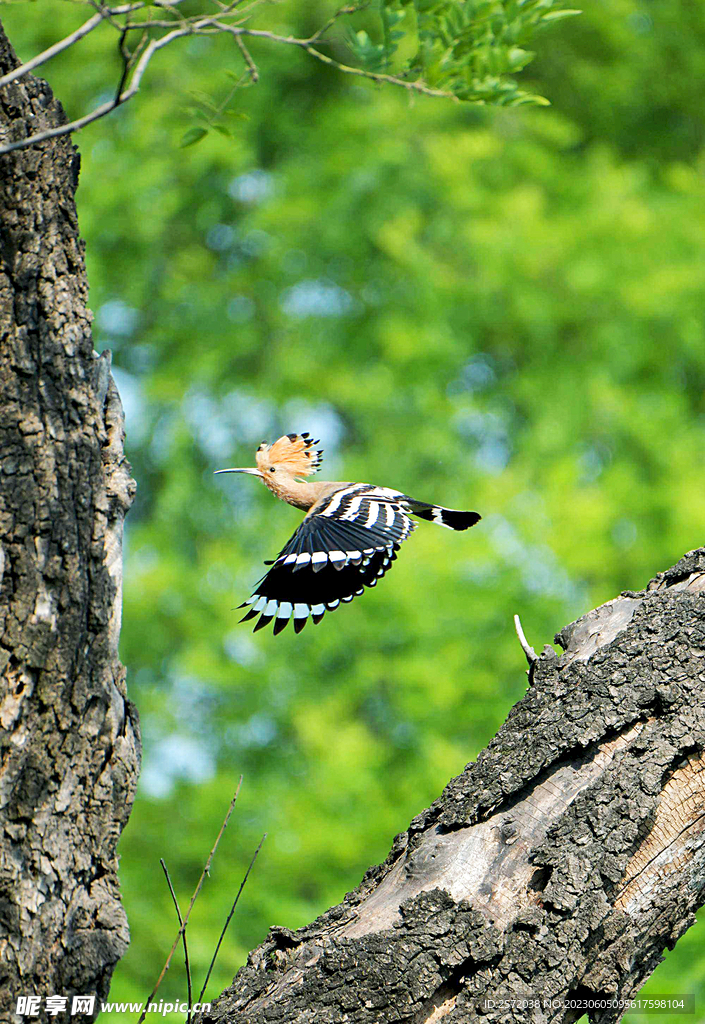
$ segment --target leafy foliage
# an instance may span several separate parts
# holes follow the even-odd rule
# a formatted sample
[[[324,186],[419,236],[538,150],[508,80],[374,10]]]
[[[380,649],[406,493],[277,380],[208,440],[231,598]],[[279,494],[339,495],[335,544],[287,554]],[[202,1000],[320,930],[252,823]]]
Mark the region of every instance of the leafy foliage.
[[[547,104],[547,100],[521,90],[513,77],[530,62],[534,54],[524,48],[536,32],[557,20],[579,14],[577,10],[557,8],[553,0],[407,0],[381,0],[380,15],[383,29],[381,41],[375,46],[363,29],[354,36],[354,52],[363,65],[373,71],[388,70],[398,52],[408,48],[410,37],[415,41],[415,53],[402,64],[399,74],[413,81],[421,80],[434,88],[446,90],[462,101],[510,106],[525,104]]]
[[[515,77],[535,56],[525,47],[534,35],[557,21],[577,15],[580,11],[558,6],[559,0],[379,0],[378,6],[363,2],[340,8],[310,36],[299,37],[298,43],[308,54],[336,68],[430,94],[476,104],[505,106],[548,105],[549,100],[521,89]],[[192,94],[195,121],[181,138],[182,149],[203,141],[212,129],[230,138],[233,132],[221,115],[236,113],[227,109],[237,89],[249,83],[257,73],[248,54],[243,74],[227,73],[235,83],[224,101],[217,103],[201,90]],[[261,23],[255,3],[250,14],[238,19],[235,27],[241,47],[255,32],[272,42],[285,41]],[[148,6],[134,22],[137,26],[154,16]],[[341,49],[350,53],[355,64],[352,68],[340,60]],[[366,28],[354,27],[362,16]],[[324,53],[322,48],[331,50],[335,56]]]
[[[241,771],[246,776],[240,801],[189,927],[192,963],[202,978],[236,887],[264,830],[269,834],[222,950],[211,992],[220,991],[271,923],[297,927],[337,900],[389,847],[392,837],[485,745],[525,686],[523,657],[511,628],[515,611],[537,649],[561,626],[626,587],[636,587],[702,541],[705,428],[705,195],[701,78],[703,14],[690,0],[623,0],[553,25],[523,76],[527,93],[549,97],[551,109],[493,109],[417,96],[342,75],[294,46],[274,53],[265,41],[251,40],[261,83],[226,103],[232,139],[216,131],[183,149],[196,91],[219,108],[243,64],[228,38],[193,38],[185,51],[164,48],[137,101],[78,136],[84,166],[77,200],[87,251],[97,348],[111,347],[127,414],[128,450],[140,488],[128,525],[122,655],[144,726],[145,766],[140,793],[122,843],[122,874],[133,944],[114,981],[114,998],[140,1000],[150,990],[177,927],[157,859],[165,856],[179,895],[191,893]],[[480,510],[484,521],[462,536],[422,524],[377,590],[299,635],[250,634],[233,610],[299,519],[250,478],[212,478],[214,468],[247,464],[260,440],[303,428],[324,439],[324,477],[394,484],[423,499]],[[425,73],[446,52],[432,39],[418,57],[425,7],[385,6],[386,30],[377,5],[350,17],[356,32],[366,30],[380,74]],[[120,68],[116,52],[91,35],[84,40],[80,77],[69,54],[48,67],[51,84],[73,115],[86,109]],[[652,992],[693,991],[702,1006],[705,955],[701,925],[683,937],[650,983]],[[8,8],[3,21],[25,58],[77,23],[75,8],[51,5],[53,18],[27,19],[21,6]],[[335,11],[316,4],[267,8],[271,30],[306,37]],[[529,40],[502,34],[518,10],[545,20],[558,8],[490,3],[488,38],[524,50]],[[162,990],[181,995],[184,981],[174,964]],[[444,90],[463,79],[452,57]],[[458,5],[435,4],[436,25]]]

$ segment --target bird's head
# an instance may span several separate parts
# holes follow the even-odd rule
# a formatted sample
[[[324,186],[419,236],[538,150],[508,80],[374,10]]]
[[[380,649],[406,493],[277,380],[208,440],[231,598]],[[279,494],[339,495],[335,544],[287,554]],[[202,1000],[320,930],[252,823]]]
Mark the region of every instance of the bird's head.
[[[308,432],[300,434],[286,434],[270,445],[263,441],[258,448],[255,456],[257,468],[236,468],[220,470],[216,473],[245,473],[259,477],[268,488],[277,493],[296,477],[309,475],[317,471],[320,467],[323,452],[312,447],[320,442],[311,438]]]

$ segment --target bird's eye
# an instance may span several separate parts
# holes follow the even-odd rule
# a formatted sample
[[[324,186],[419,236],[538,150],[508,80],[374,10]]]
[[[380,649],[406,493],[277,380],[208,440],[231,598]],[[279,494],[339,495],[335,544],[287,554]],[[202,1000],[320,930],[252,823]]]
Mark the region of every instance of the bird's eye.
[[[269,470],[272,474],[273,473],[276,471],[275,468],[276,467],[270,467]]]

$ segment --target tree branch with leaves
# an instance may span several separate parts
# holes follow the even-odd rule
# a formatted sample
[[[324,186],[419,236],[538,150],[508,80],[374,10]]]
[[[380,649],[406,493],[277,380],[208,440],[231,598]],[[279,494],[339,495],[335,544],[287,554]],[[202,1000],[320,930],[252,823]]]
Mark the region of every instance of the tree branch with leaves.
[[[559,0],[490,0],[477,5],[464,0],[410,3],[403,0],[385,0],[377,6],[366,0],[339,7],[307,38],[280,34],[260,25],[267,18],[263,0],[202,0],[202,11],[184,16],[181,7],[183,0],[145,0],[114,6],[92,0],[85,5],[97,11],[81,27],[0,78],[0,89],[38,69],[97,30],[113,30],[122,68],[113,99],[103,102],[83,116],[40,132],[30,131],[20,138],[0,140],[1,155],[59,136],[77,132],[136,97],[152,59],[163,48],[188,38],[221,34],[232,37],[235,45],[234,93],[239,87],[256,84],[260,74],[248,44],[297,47],[314,59],[343,74],[405,89],[410,94],[470,103],[509,106],[546,104],[548,100],[520,89],[515,76],[530,62],[534,54],[526,48],[536,34],[560,20],[580,12],[560,6]],[[182,139],[183,146],[198,142],[212,129],[227,132],[225,125],[213,113],[222,113],[214,103]]]

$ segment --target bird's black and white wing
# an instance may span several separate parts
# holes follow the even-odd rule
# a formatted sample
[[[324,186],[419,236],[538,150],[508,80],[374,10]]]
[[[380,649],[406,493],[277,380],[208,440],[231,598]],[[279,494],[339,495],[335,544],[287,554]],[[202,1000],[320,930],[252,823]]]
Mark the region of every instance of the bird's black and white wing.
[[[394,560],[400,545],[416,526],[398,500],[404,496],[388,489],[355,484],[337,490],[309,514],[277,557],[245,605],[251,606],[242,621],[261,615],[254,630],[262,628],[274,619],[274,633],[281,631],[293,615],[294,629],[300,632],[309,617],[317,624],[327,610],[331,611],[363,593],[365,587],[375,586]]]
[[[241,607],[251,606],[241,622],[260,616],[255,631],[274,621],[274,634],[280,632],[292,617],[296,632],[301,631],[309,617],[317,624],[325,613],[363,593],[365,587],[373,587],[391,566],[402,542],[417,528],[412,515],[458,530],[465,530],[481,519],[477,513],[453,510],[419,501],[392,489],[352,483],[332,493],[308,515],[257,586],[254,593]]]

